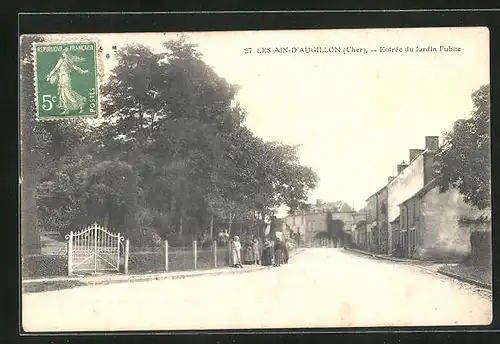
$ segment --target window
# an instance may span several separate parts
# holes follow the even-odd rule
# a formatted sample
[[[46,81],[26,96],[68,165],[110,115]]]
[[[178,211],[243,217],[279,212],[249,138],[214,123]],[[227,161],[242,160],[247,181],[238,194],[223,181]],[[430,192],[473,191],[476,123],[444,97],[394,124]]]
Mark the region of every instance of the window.
[[[386,203],[387,202],[383,201],[380,207],[380,211],[382,215],[387,215],[387,208]]]

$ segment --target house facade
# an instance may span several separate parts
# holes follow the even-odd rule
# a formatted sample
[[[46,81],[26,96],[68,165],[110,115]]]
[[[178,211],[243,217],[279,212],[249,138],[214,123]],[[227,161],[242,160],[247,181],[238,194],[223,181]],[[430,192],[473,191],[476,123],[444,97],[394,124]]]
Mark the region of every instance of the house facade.
[[[491,218],[491,208],[482,211],[464,202],[463,195],[456,189],[452,188],[441,194],[435,178],[416,193],[400,204],[400,229],[397,242],[403,257],[426,260],[437,260],[445,258],[465,258],[471,252],[470,234],[474,231],[491,231],[491,227],[487,224],[476,224],[464,223],[463,219]]]
[[[434,156],[439,147],[439,136],[425,136],[425,150],[417,149],[410,149],[409,154],[409,163],[403,162],[397,166],[397,175],[387,184],[387,215],[388,231],[387,236],[388,246],[387,253],[391,255],[400,255],[399,249],[403,246],[408,244],[401,242],[401,223],[400,204],[408,199],[425,187],[435,176],[435,171],[433,161]]]
[[[287,238],[291,237],[290,231],[294,233],[298,233],[302,239],[303,243],[310,246],[312,242],[317,234],[318,233],[323,231],[327,231],[327,213],[322,212],[320,213],[309,213],[302,212],[294,215],[290,215],[284,218],[282,222],[283,226],[282,230],[286,237]]]
[[[283,226],[282,230],[286,237],[290,237],[290,230],[294,233],[299,233],[304,243],[305,244],[311,246],[320,232],[328,232],[328,225],[329,221],[340,220],[343,225],[343,230],[346,235],[351,235],[351,228],[354,221],[354,215],[357,213],[349,207],[344,211],[338,211],[339,207],[337,207],[338,202],[328,204],[335,205],[333,208],[328,206],[323,210],[322,206],[318,209],[315,207],[313,211],[305,212],[297,212],[296,214],[287,216],[283,220]]]
[[[366,246],[370,251],[378,253],[388,253],[388,214],[387,210],[388,198],[388,189],[386,185],[384,187],[373,194],[366,200],[366,205],[365,209],[366,213]]]
[[[363,210],[366,218],[358,217],[357,224],[353,226],[356,245],[360,248],[384,254],[408,258],[427,260],[435,260],[459,258],[466,257],[471,251],[470,236],[472,231],[490,231],[489,224],[473,222],[479,218],[491,218],[491,209],[482,211],[466,203],[458,190],[452,188],[445,192],[441,193],[437,184],[437,176],[434,165],[434,158],[439,148],[439,138],[435,136],[425,136],[425,149],[410,149],[408,163],[402,162],[397,167],[397,176],[389,177],[387,185],[369,197]]]
[[[355,247],[362,249],[367,249],[367,225],[366,220],[367,216],[366,209],[364,208],[359,211],[353,215],[353,222],[351,225],[351,229],[352,241]]]

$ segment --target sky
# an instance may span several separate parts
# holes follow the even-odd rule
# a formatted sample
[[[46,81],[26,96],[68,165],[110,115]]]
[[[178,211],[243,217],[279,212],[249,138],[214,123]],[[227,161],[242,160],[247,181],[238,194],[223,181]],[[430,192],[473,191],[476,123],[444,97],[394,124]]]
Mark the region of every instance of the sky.
[[[394,175],[397,163],[408,160],[408,150],[412,148],[424,148],[425,136],[442,135],[443,131],[451,129],[454,121],[469,116],[472,106],[470,94],[484,84],[489,83],[489,31],[485,28],[436,28],[430,29],[326,30],[253,31],[186,33],[188,41],[197,44],[205,62],[230,83],[241,86],[237,99],[248,112],[246,124],[255,134],[265,139],[301,145],[299,152],[301,163],[313,167],[320,179],[319,186],[308,195],[310,203],[320,199],[325,202],[342,200],[358,209],[363,207],[367,198],[386,184],[388,176]],[[102,59],[105,79],[115,63],[112,46],[119,48],[130,43],[140,43],[159,50],[163,41],[177,38],[179,34],[171,33],[87,34],[88,38],[98,38],[105,54],[109,52],[112,57]],[[299,52],[291,53],[294,47],[298,50],[312,47],[339,48],[340,52]],[[263,48],[280,48],[287,47],[289,52],[259,53]],[[416,52],[416,46],[423,48],[436,47],[436,52]],[[344,48],[355,49],[366,49],[366,53],[344,52]],[[388,52],[388,48],[401,48],[402,52]],[[454,51],[442,51],[441,47],[455,47]],[[405,47],[412,47],[414,52],[406,52]],[[245,48],[251,48],[253,53],[245,53]],[[280,209],[280,215],[284,215],[285,209]]]

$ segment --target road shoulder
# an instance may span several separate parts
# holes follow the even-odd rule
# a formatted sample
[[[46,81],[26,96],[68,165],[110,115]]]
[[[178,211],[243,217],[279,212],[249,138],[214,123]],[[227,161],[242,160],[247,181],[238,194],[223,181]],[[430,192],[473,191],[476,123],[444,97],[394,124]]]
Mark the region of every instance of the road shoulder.
[[[492,292],[492,284],[479,280],[479,278],[473,278],[471,273],[460,267],[462,265],[457,262],[450,263],[448,262],[428,261],[424,261],[408,259],[403,259],[389,256],[374,254],[375,253],[349,248],[344,248],[347,252],[364,256],[370,258],[403,264],[411,265],[427,271],[454,279],[486,290],[487,291]]]
[[[66,289],[91,285],[104,285],[116,283],[138,282],[145,281],[175,279],[180,279],[192,277],[228,275],[246,273],[268,269],[268,266],[247,266],[240,268],[227,267],[214,269],[171,272],[145,274],[127,275],[123,274],[90,276],[70,277],[61,277],[25,280],[22,281],[22,293],[33,293]],[[290,260],[305,249],[298,249],[289,256]]]

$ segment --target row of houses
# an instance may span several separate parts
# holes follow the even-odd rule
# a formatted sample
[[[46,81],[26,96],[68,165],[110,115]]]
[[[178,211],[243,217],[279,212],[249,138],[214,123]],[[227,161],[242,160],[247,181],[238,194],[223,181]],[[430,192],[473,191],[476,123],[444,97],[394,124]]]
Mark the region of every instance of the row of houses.
[[[387,183],[367,199],[365,207],[355,214],[350,233],[354,245],[359,248],[382,254],[417,259],[441,259],[466,257],[470,251],[470,235],[472,231],[483,230],[491,230],[486,223],[471,224],[468,220],[491,216],[491,210],[482,211],[464,202],[463,197],[456,189],[452,188],[445,192],[441,193],[437,184],[437,174],[434,163],[435,156],[439,149],[439,136],[425,136],[425,149],[410,149],[407,163],[403,162],[397,166],[397,176],[388,176]]]
[[[282,227],[281,231],[284,238],[290,238],[292,234],[300,234],[303,244],[310,247],[318,237],[318,233],[324,233],[328,232],[328,223],[332,221],[337,221],[340,225],[342,231],[349,233],[356,218],[357,212],[345,202],[341,201],[325,203],[318,199],[316,204],[310,204],[307,210],[298,210],[293,214],[281,219]]]

